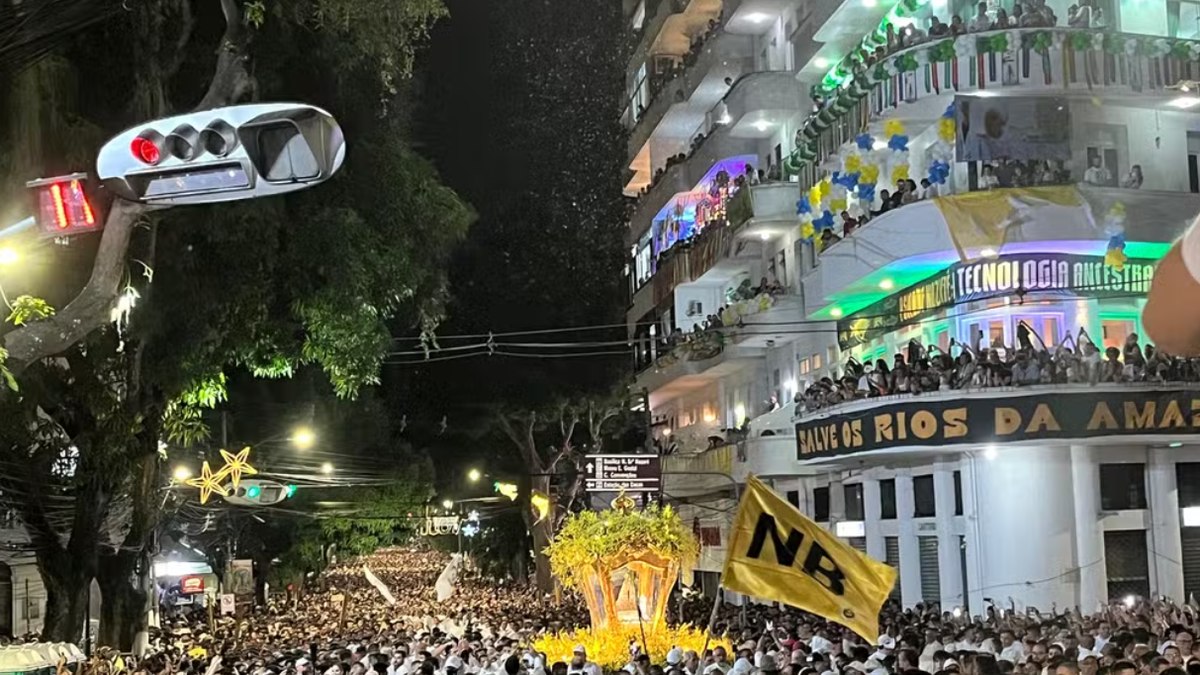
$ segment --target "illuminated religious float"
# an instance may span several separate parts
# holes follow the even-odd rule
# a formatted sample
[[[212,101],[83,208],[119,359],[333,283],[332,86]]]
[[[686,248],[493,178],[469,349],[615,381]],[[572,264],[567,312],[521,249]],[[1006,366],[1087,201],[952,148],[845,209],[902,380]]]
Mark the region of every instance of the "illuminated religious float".
[[[674,647],[701,652],[706,642],[704,632],[689,625],[667,626],[668,600],[681,570],[693,566],[698,552],[697,542],[672,508],[653,506],[638,510],[631,498],[623,495],[614,500],[612,511],[586,511],[570,516],[547,549],[553,572],[564,587],[582,594],[592,619],[590,628],[546,636],[534,643],[537,649],[546,653],[550,660],[569,660],[576,644],[585,646],[589,659],[607,670],[618,670],[629,663],[633,646],[648,651],[653,663],[665,663],[666,653]],[[725,640],[711,639],[708,646],[729,646]]]

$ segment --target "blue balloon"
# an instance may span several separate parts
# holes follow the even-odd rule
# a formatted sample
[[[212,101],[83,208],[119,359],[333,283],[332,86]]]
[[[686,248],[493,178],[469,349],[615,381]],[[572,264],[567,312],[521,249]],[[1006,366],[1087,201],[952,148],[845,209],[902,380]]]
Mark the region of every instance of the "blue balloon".
[[[1111,237],[1108,243],[1108,250],[1119,249],[1123,249],[1126,243],[1124,234],[1118,234]]]
[[[943,118],[955,118],[955,107],[954,103],[950,103],[945,110],[942,115]]]
[[[797,203],[797,215],[807,214],[812,212],[812,208],[807,195],[803,195]]]
[[[900,151],[907,151],[907,146],[909,139],[907,135],[896,134],[891,137],[888,144],[888,147],[893,150]]]
[[[853,190],[859,182],[860,173],[856,172],[843,175],[840,178],[839,184],[843,186],[848,190]]]
[[[934,160],[929,167],[928,172],[928,179],[931,183],[940,184],[944,184],[949,176],[950,166],[948,163],[941,160]]]
[[[875,195],[876,184],[859,184],[857,187],[857,194],[859,199],[868,202],[873,202]]]
[[[869,134],[864,133],[857,136],[855,140],[857,147],[861,150],[870,150],[873,148],[874,140]]]
[[[827,229],[832,229],[834,225],[834,219],[831,211],[826,210],[820,218],[813,220],[814,230],[819,231]]]

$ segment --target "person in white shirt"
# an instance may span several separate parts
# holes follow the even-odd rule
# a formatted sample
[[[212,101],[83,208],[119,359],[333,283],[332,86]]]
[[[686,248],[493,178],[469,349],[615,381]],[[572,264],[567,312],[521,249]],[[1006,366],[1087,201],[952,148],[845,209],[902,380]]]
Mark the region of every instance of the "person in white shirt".
[[[998,657],[999,659],[1008,661],[1014,664],[1018,664],[1024,659],[1025,651],[1023,644],[1016,640],[1015,632],[1009,629],[1005,629],[1000,632],[1000,639],[1002,648]]]
[[[598,665],[587,660],[586,648],[582,645],[578,645],[574,647],[571,661],[568,667],[568,675],[603,675],[602,671]]]
[[[938,638],[938,633],[932,629],[925,630],[925,647],[919,656],[918,663],[919,669],[928,673],[935,672],[934,654],[943,649],[943,645]]]
[[[974,33],[987,31],[991,29],[992,23],[991,19],[987,15],[987,2],[980,2],[977,7],[977,15],[971,19],[968,24],[968,32]]]
[[[1092,157],[1091,164],[1084,174],[1084,182],[1091,185],[1109,185],[1112,180],[1111,172],[1103,166],[1100,156]]]

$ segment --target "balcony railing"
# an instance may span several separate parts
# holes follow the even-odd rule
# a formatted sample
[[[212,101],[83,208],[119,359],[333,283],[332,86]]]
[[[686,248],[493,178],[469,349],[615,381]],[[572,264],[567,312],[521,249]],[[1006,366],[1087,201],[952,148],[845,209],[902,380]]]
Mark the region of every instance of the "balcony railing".
[[[821,110],[809,117],[798,132],[796,148],[784,166],[793,174],[822,160],[867,126],[871,116],[948,93],[968,93],[1012,88],[1036,91],[1106,93],[1133,95],[1162,92],[1186,79],[1200,79],[1200,42],[1097,30],[1053,27],[1006,29],[933,40],[891,53],[879,63],[860,64],[840,89],[816,94],[827,98]]]

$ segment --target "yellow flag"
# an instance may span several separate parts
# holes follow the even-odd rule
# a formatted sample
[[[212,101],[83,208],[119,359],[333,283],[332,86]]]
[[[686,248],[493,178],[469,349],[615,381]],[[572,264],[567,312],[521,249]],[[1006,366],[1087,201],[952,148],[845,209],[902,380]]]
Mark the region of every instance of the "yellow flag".
[[[878,638],[878,614],[896,580],[896,570],[865,555],[841,541],[809,519],[752,475],[747,482],[748,489],[742,497],[730,539],[721,585],[727,589],[747,595],[788,604],[841,624],[873,643]]]

